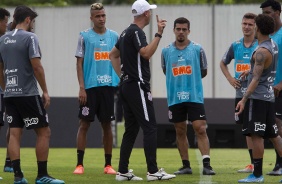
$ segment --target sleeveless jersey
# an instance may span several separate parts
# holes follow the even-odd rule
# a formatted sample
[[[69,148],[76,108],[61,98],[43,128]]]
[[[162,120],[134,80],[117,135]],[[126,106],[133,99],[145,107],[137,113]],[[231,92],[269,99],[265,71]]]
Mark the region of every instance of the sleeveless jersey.
[[[278,46],[278,51],[279,49],[278,56],[278,61],[276,69],[276,76],[274,81],[274,85],[276,85],[280,82],[282,81],[282,26],[274,35],[270,35],[271,38],[275,41]]]
[[[185,102],[203,103],[203,90],[202,83],[201,70],[207,69],[207,62],[205,53],[201,46],[195,42],[191,41],[187,47],[182,50],[177,49],[174,42],[166,47],[162,49],[162,67],[166,74],[166,78],[167,96],[168,106]]]
[[[118,34],[110,29],[106,29],[105,33],[101,35],[96,33],[92,28],[87,29],[87,30],[80,32],[80,35],[78,43],[77,51],[75,56],[84,58],[83,63],[83,68],[84,80],[85,90],[93,87],[108,86],[117,86],[119,82],[119,78],[115,72],[112,66],[111,62],[109,58],[109,52],[111,51],[118,39]]]
[[[234,59],[234,77],[239,80],[239,77],[242,72],[250,70],[250,61],[252,54],[254,50],[258,45],[256,38],[253,42],[249,48],[248,46],[248,48],[244,46],[244,38],[241,38],[241,39],[232,43],[230,47],[226,52],[223,57],[222,60],[226,65],[230,64],[231,60]],[[242,98],[245,92],[246,92],[248,82],[248,80],[241,81],[241,88],[237,89],[236,90],[236,98]]]
[[[278,47],[276,43],[271,39],[264,41],[256,48],[253,54],[254,54],[258,48],[264,48],[268,50],[272,55],[272,62],[268,68],[264,69],[262,74],[259,80],[259,83],[257,87],[250,97],[252,99],[256,99],[260,100],[273,102],[275,101],[274,92],[273,88],[275,75],[276,71],[276,67],[278,59]],[[251,69],[248,80],[249,85],[253,77],[253,73],[254,65],[255,62],[252,56],[251,63]]]

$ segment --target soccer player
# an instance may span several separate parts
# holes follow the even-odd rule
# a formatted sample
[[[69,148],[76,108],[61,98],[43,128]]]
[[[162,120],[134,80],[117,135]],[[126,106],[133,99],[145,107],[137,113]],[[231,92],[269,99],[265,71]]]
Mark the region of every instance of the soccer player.
[[[275,23],[274,28],[274,32],[269,36],[277,43],[279,51],[278,54],[278,63],[276,69],[276,76],[274,82],[275,99],[276,122],[276,124],[278,128],[278,132],[281,137],[282,135],[282,91],[281,93],[282,87],[282,25],[280,17],[281,11],[281,5],[278,1],[272,0],[267,0],[261,4],[260,8],[262,8],[262,12],[263,14],[271,16],[274,20]],[[279,175],[282,175],[282,159],[279,155],[277,151],[276,149],[276,162],[274,167],[272,171],[266,174],[275,176]]]
[[[264,182],[264,179],[262,171],[264,147],[264,139],[269,138],[280,155],[282,155],[282,139],[278,134],[278,129],[275,123],[275,106],[274,102],[275,98],[274,94],[273,85],[278,57],[278,46],[269,36],[274,30],[274,21],[272,17],[261,14],[255,18],[256,27],[255,28],[256,36],[258,40],[258,46],[254,51],[251,57],[251,69],[248,78],[248,87],[242,99],[238,103],[236,107],[237,112],[234,115],[238,115],[243,112],[245,105],[248,110],[244,112],[244,116],[242,133],[247,136],[251,136],[253,145],[254,172],[247,177],[238,181],[240,183],[249,183],[253,182],[260,183]]]
[[[90,18],[94,26],[84,31],[80,32],[76,54],[77,62],[77,74],[79,85],[79,101],[80,105],[79,112],[79,128],[77,134],[77,166],[73,173],[76,174],[83,174],[84,172],[83,161],[86,144],[86,136],[91,122],[93,122],[96,115],[101,124],[103,131],[103,140],[105,157],[104,174],[116,174],[116,172],[111,165],[113,141],[113,136],[111,126],[111,121],[114,120],[114,88],[118,85],[119,79],[112,67],[109,57],[109,53],[118,39],[118,35],[116,32],[105,27],[106,19],[106,13],[104,7],[101,3],[93,3],[90,8]]]
[[[150,88],[150,73],[149,60],[155,52],[162,36],[163,30],[165,26],[165,20],[159,20],[157,15],[157,21],[158,31],[151,43],[147,44],[145,32],[142,29],[150,23],[152,13],[151,10],[158,7],[155,5],[151,5],[145,0],[136,0],[132,6],[132,12],[134,19],[132,24],[122,32],[118,41],[110,53],[112,64],[121,81],[120,86],[120,93],[124,110],[125,126],[120,152],[119,168],[115,179],[119,181],[136,180],[143,180],[142,178],[134,175],[131,169],[128,171],[129,160],[132,149],[140,128],[141,127],[143,131],[144,149],[147,166],[147,181],[160,180],[167,180],[175,177],[175,175],[168,174],[162,169],[158,169],[156,160],[157,138],[157,127]]]
[[[233,42],[227,51],[224,55],[220,64],[221,69],[226,78],[232,87],[234,87],[236,91],[235,104],[235,108],[237,104],[241,99],[246,90],[247,86],[247,81],[246,76],[250,69],[250,63],[251,55],[254,50],[258,44],[255,38],[255,20],[256,15],[252,13],[246,13],[242,19],[241,25],[243,34],[243,38],[240,39]],[[246,140],[251,162],[252,163],[248,165],[243,169],[237,171],[240,173],[253,173],[253,162],[252,151],[253,145],[250,137],[246,135]],[[234,58],[234,78],[230,73],[227,65],[230,64]],[[236,124],[243,125],[243,114],[242,112],[236,120]]]
[[[205,53],[202,46],[188,39],[188,35],[190,34],[190,21],[183,17],[175,19],[173,31],[175,35],[175,41],[173,42],[162,50],[161,59],[163,72],[166,76],[167,97],[168,107],[169,108],[168,115],[169,121],[174,123],[174,125],[176,132],[176,140],[180,156],[181,157],[183,166],[173,174],[192,174],[188,154],[187,124],[186,123],[188,113],[188,120],[191,121],[198,141],[198,146],[203,158],[203,175],[215,175],[215,173],[210,165],[210,155],[209,140],[206,131],[207,124],[206,123],[206,118],[204,104],[202,80],[207,74],[207,61]]]
[[[5,33],[7,29],[8,24],[8,20],[10,16],[10,15],[9,11],[3,8],[0,8],[0,37],[5,34]],[[0,88],[0,130],[3,125],[4,127],[4,117],[5,111],[4,107],[3,98],[4,94],[2,88]],[[13,172],[13,171],[10,158],[8,153],[8,149],[7,148],[5,163],[4,168],[4,172]],[[8,127],[6,134],[6,140],[8,146],[9,140],[9,129]]]
[[[4,100],[6,111],[6,118],[10,128],[10,138],[8,148],[14,171],[14,183],[26,184],[27,182],[21,169],[20,158],[20,142],[24,125],[29,130],[33,129],[35,132],[37,137],[36,146],[36,153],[38,169],[38,173],[34,183],[39,184],[49,183],[60,184],[64,184],[64,181],[56,179],[50,176],[47,171],[47,163],[49,148],[49,143],[51,131],[49,127],[48,116],[45,109],[50,105],[50,99],[45,79],[44,70],[41,63],[41,52],[40,50],[37,36],[30,31],[34,28],[35,19],[38,14],[29,8],[29,7],[23,6],[15,12],[14,17],[16,24],[16,29],[7,33],[0,38],[0,72],[0,84],[2,89],[5,89],[4,94]],[[43,92],[42,99],[39,95],[37,84],[38,82]]]

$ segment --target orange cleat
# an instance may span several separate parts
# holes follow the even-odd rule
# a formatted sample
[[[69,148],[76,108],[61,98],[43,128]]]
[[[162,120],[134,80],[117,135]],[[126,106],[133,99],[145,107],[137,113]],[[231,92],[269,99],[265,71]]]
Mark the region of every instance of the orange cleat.
[[[76,168],[73,173],[74,174],[83,174],[84,172],[84,167],[82,165],[78,165],[77,167],[76,165]]]
[[[104,169],[104,173],[107,174],[116,174],[116,172],[111,165],[107,165]]]
[[[239,173],[252,173],[254,169],[254,166],[251,164],[248,165],[243,169],[236,171]]]

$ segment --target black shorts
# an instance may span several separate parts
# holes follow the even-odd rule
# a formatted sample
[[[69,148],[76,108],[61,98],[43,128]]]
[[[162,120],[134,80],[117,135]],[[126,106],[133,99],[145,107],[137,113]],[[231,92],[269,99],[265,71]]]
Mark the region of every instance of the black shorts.
[[[169,116],[169,122],[182,122],[187,120],[187,119],[192,122],[196,120],[206,120],[206,116],[204,106],[204,104],[199,103],[187,102],[183,102],[185,103],[176,104],[169,107],[168,118]]]
[[[102,86],[104,87],[94,87],[86,90],[87,97],[87,101],[85,105],[80,105],[79,109],[79,113],[78,117],[81,119],[84,119],[89,121],[92,122],[95,120],[95,115],[96,115],[99,121],[102,122],[110,122],[115,119],[114,112],[114,87],[106,86]]]
[[[4,102],[3,96],[5,95],[1,94],[0,95],[0,126],[4,126],[4,119],[5,115]]]
[[[243,125],[242,130],[243,135],[247,135],[248,136],[252,134],[254,134],[260,136],[264,138],[273,138],[277,136],[278,134],[278,130],[277,126],[275,122],[275,105],[274,103],[260,100],[252,99],[248,99],[245,105],[248,110],[244,111],[244,121]]]
[[[238,124],[242,125],[243,124],[244,116],[244,112],[247,108],[246,105],[242,113],[237,116],[239,117],[235,118],[235,123]],[[236,98],[235,101],[235,112],[239,112],[236,110],[236,107],[238,103],[242,98]]]
[[[282,92],[281,91],[279,95],[276,99],[275,97],[275,106],[276,118],[280,119],[281,121],[282,119],[282,94],[281,96]]]
[[[4,98],[4,100],[6,111],[6,120],[9,124],[10,129],[11,128],[22,128],[25,126],[27,130],[28,129],[32,129],[45,127],[49,126],[48,120],[48,116],[44,107],[41,99],[40,96],[26,96],[24,97],[10,97]]]

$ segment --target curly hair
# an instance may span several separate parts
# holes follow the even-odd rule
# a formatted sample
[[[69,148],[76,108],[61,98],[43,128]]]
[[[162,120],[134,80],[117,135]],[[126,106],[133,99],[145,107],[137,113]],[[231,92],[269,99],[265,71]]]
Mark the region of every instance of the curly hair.
[[[267,0],[261,4],[260,8],[263,8],[271,6],[274,11],[279,11],[281,14],[281,6],[280,2],[273,0]]]
[[[274,19],[271,17],[267,15],[261,14],[260,14],[255,18],[255,22],[257,27],[263,36],[264,35],[268,35],[274,32]]]

